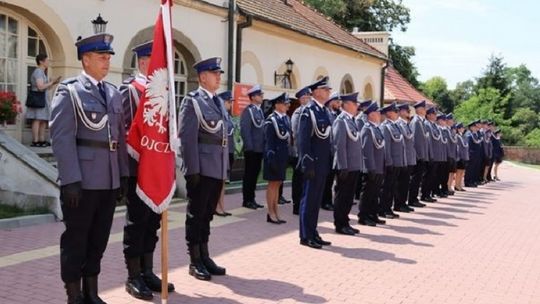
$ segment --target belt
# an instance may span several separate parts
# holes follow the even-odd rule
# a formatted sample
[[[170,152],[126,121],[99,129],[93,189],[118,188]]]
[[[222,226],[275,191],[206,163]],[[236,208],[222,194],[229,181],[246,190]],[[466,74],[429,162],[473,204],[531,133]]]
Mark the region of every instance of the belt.
[[[227,145],[227,138],[221,139],[222,138],[210,137],[198,137],[198,143],[212,145],[218,145],[224,147],[228,146]]]
[[[87,139],[76,138],[76,142],[78,146],[83,146],[87,147],[100,148],[108,149],[113,152],[117,150],[118,146],[118,142],[114,140],[110,141],[110,142]]]

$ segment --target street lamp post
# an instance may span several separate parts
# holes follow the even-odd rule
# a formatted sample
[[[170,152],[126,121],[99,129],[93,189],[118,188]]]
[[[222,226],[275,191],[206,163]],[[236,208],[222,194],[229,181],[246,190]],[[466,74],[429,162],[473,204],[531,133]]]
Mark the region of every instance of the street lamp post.
[[[280,82],[282,87],[288,89],[292,89],[291,76],[293,70],[294,62],[289,58],[285,63],[286,67],[286,71],[282,74],[278,74],[276,70],[274,73],[274,84],[277,85],[279,81]]]
[[[95,34],[105,33],[108,21],[104,20],[101,16],[102,15],[98,14],[98,17],[90,22],[93,24],[94,31],[94,35]]]

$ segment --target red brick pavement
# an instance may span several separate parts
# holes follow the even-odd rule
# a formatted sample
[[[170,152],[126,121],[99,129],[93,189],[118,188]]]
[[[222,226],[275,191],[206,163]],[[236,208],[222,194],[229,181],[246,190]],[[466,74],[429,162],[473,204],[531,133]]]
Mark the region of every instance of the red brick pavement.
[[[333,232],[332,213],[321,210],[319,230],[324,238],[332,241],[333,245],[320,251],[298,245],[298,220],[291,213],[291,205],[280,208],[288,224],[276,226],[265,223],[265,211],[247,212],[240,207],[240,194],[227,196],[226,204],[237,215],[225,219],[217,218],[211,239],[211,248],[218,263],[227,267],[228,276],[215,278],[209,282],[198,281],[187,275],[187,259],[183,227],[173,228],[170,232],[170,279],[176,286],[177,292],[170,295],[169,303],[420,303],[540,303],[540,203],[537,188],[540,183],[540,171],[503,164],[502,170],[504,181],[470,190],[393,220],[389,220],[387,226],[373,227],[356,226],[362,233],[354,237],[338,235]],[[59,256],[53,252],[40,259],[44,247],[55,246],[57,251],[59,235],[63,228],[61,223],[0,231],[0,303],[63,303],[65,298],[59,278]],[[114,235],[105,254],[100,282],[103,298],[110,303],[141,303],[125,293],[123,285],[126,273],[123,262],[121,242],[113,241]],[[6,261],[37,248],[26,262],[12,262],[7,266]],[[124,220],[123,216],[116,216],[113,232],[119,237]],[[183,212],[184,205],[176,205],[171,211]],[[177,212],[172,220],[179,221],[181,216]],[[258,197],[261,202],[265,194],[259,191]],[[154,303],[161,302],[157,296]]]

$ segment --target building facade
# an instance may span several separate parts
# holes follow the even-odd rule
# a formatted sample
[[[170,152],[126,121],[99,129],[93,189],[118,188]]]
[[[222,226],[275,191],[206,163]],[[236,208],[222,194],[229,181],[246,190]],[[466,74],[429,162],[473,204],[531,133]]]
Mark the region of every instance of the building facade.
[[[197,86],[196,74],[191,67],[198,60],[214,56],[223,56],[223,67],[227,73],[223,78],[222,89],[230,88],[234,81],[249,84],[260,83],[270,98],[285,90],[290,92],[323,76],[330,76],[332,86],[337,91],[345,92],[359,91],[362,98],[380,100],[382,92],[382,70],[386,63],[386,54],[377,49],[338,26],[324,16],[296,0],[175,0],[172,10],[172,19],[175,61],[175,84],[178,102],[188,92]],[[0,5],[0,91],[13,91],[24,105],[30,76],[36,65],[35,56],[39,53],[46,53],[50,58],[49,78],[60,76],[67,78],[77,75],[81,69],[74,44],[78,36],[87,36],[93,33],[91,21],[100,14],[108,22],[106,31],[114,35],[113,46],[117,54],[112,58],[108,81],[118,84],[135,70],[135,59],[130,48],[151,39],[160,1],[156,0],[3,0]],[[30,142],[29,124],[24,118],[24,110],[14,124],[1,128],[9,134],[24,143]],[[287,72],[289,58],[293,63]],[[234,10],[228,10],[231,4]]]

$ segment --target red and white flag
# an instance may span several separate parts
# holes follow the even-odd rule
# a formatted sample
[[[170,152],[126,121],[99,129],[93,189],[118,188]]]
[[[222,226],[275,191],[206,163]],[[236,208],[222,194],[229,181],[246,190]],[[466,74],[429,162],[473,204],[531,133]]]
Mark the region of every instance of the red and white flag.
[[[161,0],[161,6],[154,30],[153,44],[148,73],[148,84],[137,108],[136,114],[129,131],[127,140],[129,153],[138,161],[137,195],[156,213],[161,213],[166,210],[176,189],[175,172],[175,158],[178,145],[176,121],[176,112],[173,70],[173,51],[171,29],[171,0]]]

